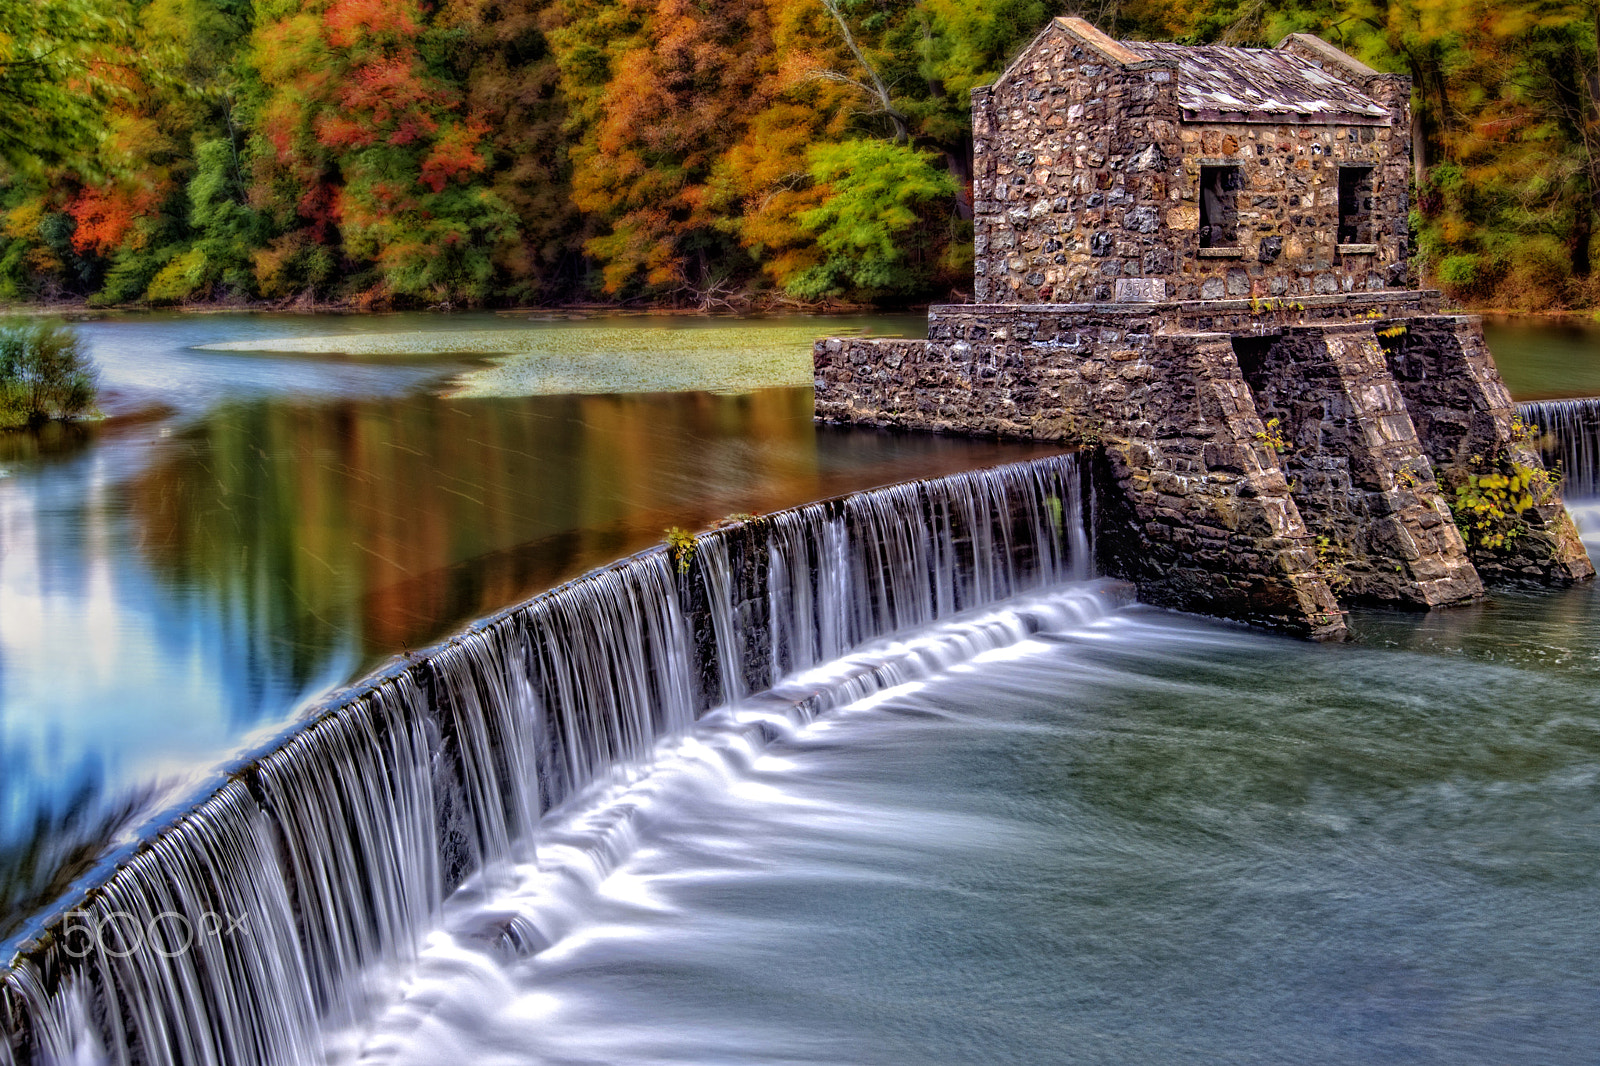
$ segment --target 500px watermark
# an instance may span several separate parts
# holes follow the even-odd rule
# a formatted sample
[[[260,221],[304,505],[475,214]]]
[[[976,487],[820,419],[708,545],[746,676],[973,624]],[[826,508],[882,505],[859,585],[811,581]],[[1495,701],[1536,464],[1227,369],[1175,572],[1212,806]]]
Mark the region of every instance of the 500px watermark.
[[[164,958],[173,958],[188,952],[201,940],[249,935],[248,916],[237,917],[206,911],[193,918],[180,912],[166,911],[146,917],[120,911],[97,914],[86,911],[67,912],[61,932],[63,952],[78,959],[97,952],[115,958],[127,958],[142,951],[149,951]]]

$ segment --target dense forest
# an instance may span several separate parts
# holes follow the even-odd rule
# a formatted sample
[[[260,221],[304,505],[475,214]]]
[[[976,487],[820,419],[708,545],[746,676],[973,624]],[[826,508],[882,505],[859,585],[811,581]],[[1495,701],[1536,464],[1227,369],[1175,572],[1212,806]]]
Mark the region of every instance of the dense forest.
[[[1267,46],[1293,30],[1316,32],[1378,68],[1414,77],[1414,221],[1423,275],[1466,304],[1534,308],[1596,304],[1594,233],[1600,202],[1600,0],[1122,0],[1091,6],[1041,0],[0,0],[0,301],[86,300],[95,305],[268,302],[273,304],[425,307],[625,301],[708,308],[835,300],[886,303],[948,298],[971,286],[970,87],[990,81],[1051,15],[1078,13],[1119,37]]]

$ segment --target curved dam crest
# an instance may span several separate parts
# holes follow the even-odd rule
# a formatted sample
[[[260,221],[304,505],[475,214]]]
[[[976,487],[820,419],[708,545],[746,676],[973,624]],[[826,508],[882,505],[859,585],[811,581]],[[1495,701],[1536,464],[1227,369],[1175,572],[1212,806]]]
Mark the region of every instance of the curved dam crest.
[[[840,691],[804,690],[815,669],[876,640],[1091,574],[1093,553],[1088,464],[1066,455],[853,494],[697,535],[692,552],[675,558],[663,547],[625,559],[491,617],[443,645],[390,663],[227,771],[216,789],[101,865],[4,949],[10,968],[0,974],[0,1063],[323,1062],[322,1032],[358,1023],[384,991],[385,974],[415,958],[422,936],[439,925],[445,898],[471,880],[491,886],[530,851],[538,819],[612,772],[646,761],[659,739],[686,732],[709,710],[760,697],[807,716],[897,681],[900,667],[863,665],[822,683]]]

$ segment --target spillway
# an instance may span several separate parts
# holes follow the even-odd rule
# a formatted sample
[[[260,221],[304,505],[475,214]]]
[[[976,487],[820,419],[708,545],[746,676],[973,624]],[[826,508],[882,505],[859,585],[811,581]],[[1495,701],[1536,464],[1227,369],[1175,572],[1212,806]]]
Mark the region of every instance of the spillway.
[[[1518,413],[1526,424],[1537,427],[1542,431],[1540,445],[1546,465],[1553,468],[1559,461],[1564,495],[1569,499],[1591,499],[1600,495],[1600,398],[1578,398],[1525,403],[1518,405]]]
[[[767,711],[804,719],[935,666],[1018,640],[1064,616],[1096,610],[1097,593],[1050,597],[986,615],[983,609],[1089,577],[1093,565],[1091,496],[1077,455],[1062,456],[864,492],[730,525],[696,537],[690,550],[655,549],[592,573],[478,624],[444,645],[396,661],[232,766],[197,801],[147,829],[4,946],[10,967],[0,975],[0,1063],[315,1063],[327,1058],[322,1035],[357,1024],[385,994],[385,976],[406,968],[454,891],[491,889],[534,854],[541,820],[614,775],[645,764],[663,739],[687,734],[710,712],[755,701]]]

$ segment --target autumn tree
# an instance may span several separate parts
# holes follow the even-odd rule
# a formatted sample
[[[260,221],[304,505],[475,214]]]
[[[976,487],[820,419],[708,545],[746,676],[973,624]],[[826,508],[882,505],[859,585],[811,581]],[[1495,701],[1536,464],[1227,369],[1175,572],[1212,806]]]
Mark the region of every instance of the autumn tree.
[[[119,69],[130,63],[129,7],[120,0],[0,0],[0,163],[15,172],[76,161],[91,151],[100,131],[100,112],[124,89]]]
[[[498,243],[491,252],[507,298],[514,300],[551,300],[571,295],[581,282],[583,271],[582,239],[590,235],[572,199],[565,127],[569,113],[561,89],[561,71],[546,34],[559,24],[554,0],[453,0],[440,17],[443,23],[463,32],[465,105],[489,130],[479,146],[487,164],[481,178],[517,219],[517,235]]]
[[[465,30],[434,21],[416,0],[334,0],[326,4],[287,5],[255,32],[254,57],[264,88],[255,150],[253,200],[268,211],[279,233],[255,260],[264,290],[280,293],[328,287],[341,262],[348,264],[346,285],[372,298],[409,297],[436,303],[484,300],[496,289],[495,248],[517,238],[516,216],[494,190],[478,180],[489,164],[479,147],[490,127],[465,105],[457,61]]]
[[[586,241],[584,249],[600,263],[602,290],[612,295],[645,292],[693,299],[744,273],[747,261],[719,223],[714,177],[718,163],[772,97],[777,69],[768,6],[763,0],[577,0],[567,6],[563,26],[553,34],[571,112],[572,201],[600,230]]]
[[[130,10],[121,0],[0,0],[0,299],[50,298],[91,292],[98,284],[102,264],[80,253],[71,242],[75,223],[66,208],[74,189],[67,179],[74,168],[98,177],[97,145],[104,132],[104,114],[127,92],[127,72],[134,64],[129,27]]]

